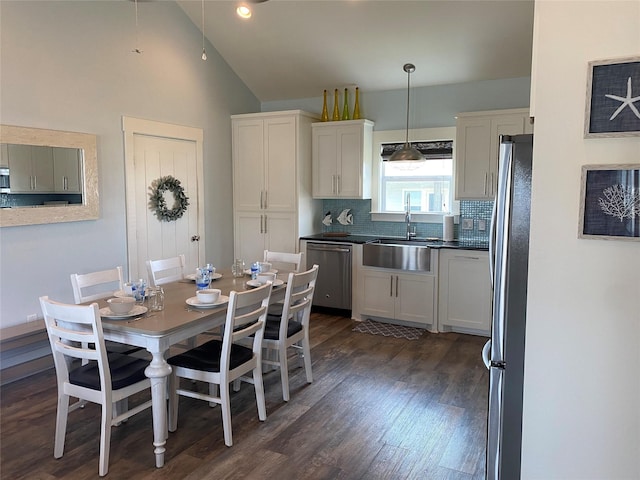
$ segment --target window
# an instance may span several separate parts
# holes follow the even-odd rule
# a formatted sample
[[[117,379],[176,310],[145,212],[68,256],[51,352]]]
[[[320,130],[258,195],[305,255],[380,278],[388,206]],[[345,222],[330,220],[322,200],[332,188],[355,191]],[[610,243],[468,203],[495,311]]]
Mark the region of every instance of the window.
[[[411,213],[441,214],[451,212],[453,199],[453,169],[452,140],[412,142],[412,146],[420,151],[425,157],[425,161],[397,162],[381,161],[379,211],[391,213],[396,212],[404,212],[409,206]],[[382,159],[387,158],[397,149],[402,147],[403,143],[381,143],[380,155]]]

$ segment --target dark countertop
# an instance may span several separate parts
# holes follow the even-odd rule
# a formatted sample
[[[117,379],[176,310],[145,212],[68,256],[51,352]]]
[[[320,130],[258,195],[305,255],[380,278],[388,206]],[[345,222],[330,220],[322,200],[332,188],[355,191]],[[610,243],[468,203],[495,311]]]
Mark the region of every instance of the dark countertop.
[[[324,234],[317,234],[301,237],[302,240],[358,244],[362,244],[370,242],[380,238],[404,240],[404,237],[395,237],[368,235],[358,235],[336,236]],[[488,251],[488,242],[483,242],[463,240],[461,241],[457,240],[450,242],[445,242],[439,239],[425,238],[414,238],[417,241],[427,242],[428,246],[432,248],[464,249],[469,250],[481,250]]]

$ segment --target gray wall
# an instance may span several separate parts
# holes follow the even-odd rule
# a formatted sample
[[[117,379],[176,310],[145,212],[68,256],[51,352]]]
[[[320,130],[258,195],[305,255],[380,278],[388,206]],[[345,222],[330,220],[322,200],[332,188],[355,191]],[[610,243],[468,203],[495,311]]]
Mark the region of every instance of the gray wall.
[[[39,313],[38,295],[47,295],[60,301],[73,302],[69,275],[74,272],[87,272],[126,264],[126,238],[123,139],[120,122],[123,115],[196,127],[204,129],[204,177],[206,212],[206,259],[222,266],[230,265],[233,257],[231,195],[231,140],[230,114],[260,111],[260,103],[224,62],[211,45],[207,45],[208,61],[201,61],[201,33],[174,2],[139,2],[139,45],[144,54],[131,53],[136,46],[134,3],[126,1],[63,1],[25,2],[2,1],[0,5],[0,40],[1,46],[0,121],[5,124],[93,133],[98,136],[98,157],[101,207],[99,220],[36,226],[0,228],[0,327],[25,322],[28,314]]]

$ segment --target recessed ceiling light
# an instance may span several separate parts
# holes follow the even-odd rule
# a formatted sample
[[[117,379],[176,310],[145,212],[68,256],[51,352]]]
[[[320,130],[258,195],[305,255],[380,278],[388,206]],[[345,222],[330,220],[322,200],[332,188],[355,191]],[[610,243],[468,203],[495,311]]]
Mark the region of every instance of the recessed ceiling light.
[[[248,5],[244,4],[242,4],[237,7],[236,11],[238,15],[242,18],[246,19],[250,18],[252,14],[251,10]]]

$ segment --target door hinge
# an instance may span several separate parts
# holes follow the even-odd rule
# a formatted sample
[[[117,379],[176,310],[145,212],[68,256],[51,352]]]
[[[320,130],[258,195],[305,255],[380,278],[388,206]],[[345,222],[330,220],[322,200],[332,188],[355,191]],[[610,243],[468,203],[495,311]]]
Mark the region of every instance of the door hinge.
[[[200,236],[198,235],[194,235],[191,237],[191,241],[194,242],[198,242],[200,240]]]

